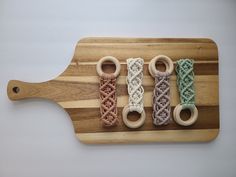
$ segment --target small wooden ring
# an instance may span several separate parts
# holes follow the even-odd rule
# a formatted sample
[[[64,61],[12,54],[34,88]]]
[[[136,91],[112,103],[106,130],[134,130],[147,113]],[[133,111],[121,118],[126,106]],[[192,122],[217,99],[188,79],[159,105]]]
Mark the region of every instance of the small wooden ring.
[[[171,74],[173,72],[174,66],[172,60],[168,57],[164,55],[159,55],[155,57],[150,61],[148,68],[149,68],[149,71],[153,78],[154,77],[159,73],[161,74],[162,73],[167,73]],[[156,68],[156,62],[159,61],[160,61],[164,63],[166,68],[166,71],[164,72],[158,71]]]
[[[137,128],[141,127],[144,123],[146,118],[145,110],[142,111],[141,114],[140,118],[136,121],[130,121],[128,118],[128,114],[130,111],[129,105],[127,105],[123,108],[122,115],[123,121],[126,126],[130,128]]]
[[[113,73],[116,78],[118,75],[119,75],[121,67],[119,62],[118,59],[114,58],[116,57],[110,56],[106,56],[102,58],[98,61],[98,62],[96,66],[96,69],[99,76],[101,76],[105,74],[106,74],[108,73],[104,73],[102,70],[102,64],[106,61],[110,61],[114,63],[116,67],[116,69],[114,73]]]
[[[198,110],[195,105],[194,107],[186,105],[184,106],[180,104],[178,104],[175,108],[173,112],[173,115],[175,122],[179,124],[180,125],[185,126],[189,126],[193,124],[197,121],[198,115]],[[189,119],[185,121],[181,119],[180,114],[181,111],[185,109],[189,109],[191,113],[191,115]]]

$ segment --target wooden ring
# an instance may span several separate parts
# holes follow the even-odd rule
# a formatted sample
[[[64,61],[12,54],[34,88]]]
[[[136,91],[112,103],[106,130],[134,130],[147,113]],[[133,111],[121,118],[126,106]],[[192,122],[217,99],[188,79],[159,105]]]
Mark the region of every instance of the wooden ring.
[[[173,112],[173,116],[176,123],[178,123],[178,124],[183,126],[187,126],[191,125],[195,123],[198,117],[198,110],[195,105],[194,107],[188,105],[184,105],[184,106],[180,104],[178,104],[175,108]],[[185,121],[181,119],[180,114],[181,111],[185,109],[189,109],[191,113],[191,115],[189,119]]]
[[[131,112],[129,106],[130,105],[126,105],[123,109],[122,114],[123,121],[126,126],[130,128],[137,128],[141,127],[144,123],[146,118],[145,110],[143,108],[143,112],[142,110],[140,118],[136,121],[130,121],[128,118],[128,113]],[[139,111],[133,110],[137,112]]]
[[[168,57],[164,55],[159,55],[155,57],[150,61],[148,68],[149,68],[149,71],[153,78],[154,77],[159,73],[161,74],[162,73],[167,73],[171,74],[173,72],[174,66],[172,60]],[[164,72],[158,71],[156,68],[156,62],[159,61],[163,62],[166,68],[166,71]]]
[[[114,73],[113,73],[116,78],[118,75],[119,75],[121,67],[119,62],[118,59],[114,58],[116,57],[110,56],[106,56],[102,58],[98,61],[96,68],[98,75],[101,76],[105,74],[106,74],[108,73],[104,73],[102,70],[102,64],[106,61],[110,61],[114,63],[116,67],[116,69]]]

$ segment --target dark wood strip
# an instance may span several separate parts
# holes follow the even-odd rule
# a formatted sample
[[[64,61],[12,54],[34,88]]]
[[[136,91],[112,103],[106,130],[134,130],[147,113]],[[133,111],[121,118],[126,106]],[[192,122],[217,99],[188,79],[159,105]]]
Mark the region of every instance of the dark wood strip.
[[[63,76],[97,76],[96,67],[96,65],[95,64],[83,65],[85,64],[78,65],[72,64],[74,65],[69,65],[67,69],[60,75]],[[195,75],[218,75],[218,63],[195,63],[194,66],[194,71]],[[127,74],[127,68],[126,64],[121,64],[121,68],[120,75],[122,76],[126,76]],[[144,64],[144,68],[143,73],[145,75],[149,75],[148,66],[148,64]],[[107,68],[113,68],[108,66],[110,66],[110,64],[109,64],[104,64],[107,65]],[[175,75],[175,72],[173,72],[173,75]]]

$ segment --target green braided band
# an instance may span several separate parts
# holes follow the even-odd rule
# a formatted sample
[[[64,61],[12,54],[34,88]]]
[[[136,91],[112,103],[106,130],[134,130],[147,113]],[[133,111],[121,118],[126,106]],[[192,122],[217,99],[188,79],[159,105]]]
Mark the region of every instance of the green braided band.
[[[182,105],[186,105],[193,107],[195,103],[195,98],[194,81],[193,62],[193,60],[189,59],[181,59],[177,61],[176,69],[177,75],[177,85],[179,90],[180,96],[180,100]]]

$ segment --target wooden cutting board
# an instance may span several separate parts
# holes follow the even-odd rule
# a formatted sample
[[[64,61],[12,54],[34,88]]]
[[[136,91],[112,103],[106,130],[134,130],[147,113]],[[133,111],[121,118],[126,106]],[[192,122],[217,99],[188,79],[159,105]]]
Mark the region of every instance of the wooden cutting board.
[[[218,53],[216,43],[209,39],[161,38],[84,38],[78,42],[76,46],[74,56],[66,70],[55,79],[41,83],[28,83],[15,80],[9,81],[7,90],[8,96],[11,100],[18,100],[28,98],[46,98],[54,101],[64,108],[72,120],[76,136],[84,143],[129,143],[152,142],[201,142],[213,140],[218,135],[219,129],[219,104],[218,81]],[[197,121],[194,125],[187,127],[180,126],[173,121],[167,126],[156,127],[152,123],[152,94],[154,87],[154,80],[150,75],[147,67],[150,60],[155,56],[161,54],[169,56],[174,62],[181,58],[190,58],[195,60],[194,70],[195,74],[196,104],[199,111],[199,116]],[[116,57],[121,62],[121,72],[117,82],[118,108],[118,114],[120,122],[117,127],[109,128],[105,128],[101,126],[99,108],[100,104],[99,99],[99,78],[96,72],[96,64],[99,59],[108,55]],[[139,57],[143,58],[145,62],[144,69],[144,78],[143,83],[145,91],[144,100],[144,104],[147,117],[145,123],[141,128],[135,129],[129,129],[123,124],[121,115],[123,107],[128,103],[128,96],[126,83],[125,81],[127,73],[126,66],[126,59],[132,57]],[[171,77],[171,105],[172,111],[179,102],[179,96],[176,85],[176,78],[175,71]],[[107,63],[104,69],[108,69],[111,64]],[[130,114],[131,119],[136,115]]]

